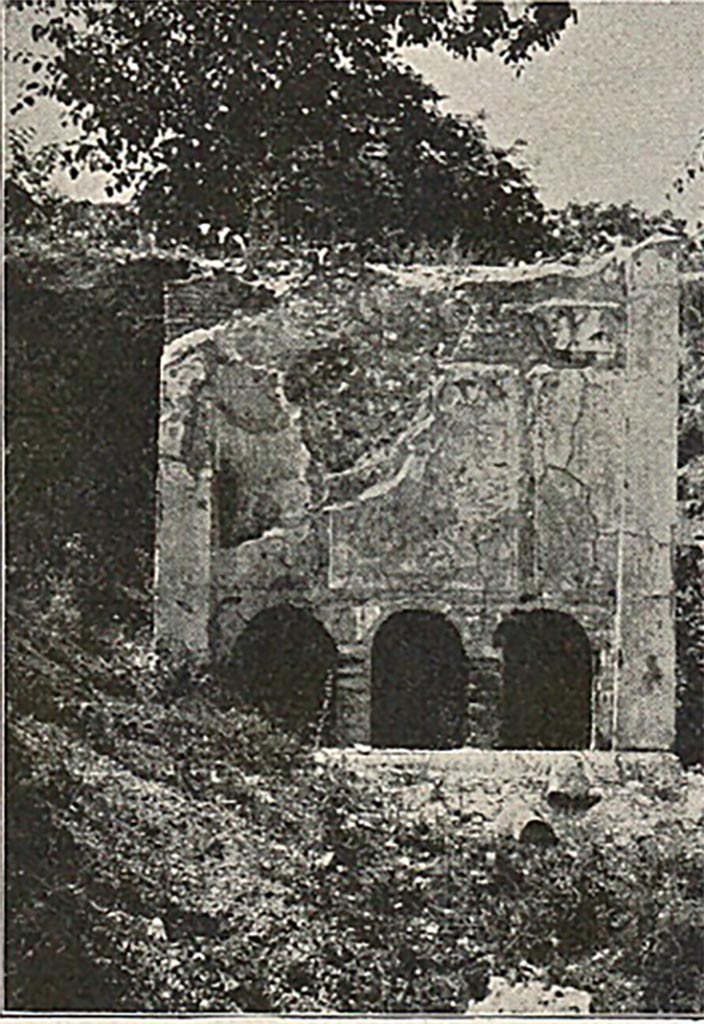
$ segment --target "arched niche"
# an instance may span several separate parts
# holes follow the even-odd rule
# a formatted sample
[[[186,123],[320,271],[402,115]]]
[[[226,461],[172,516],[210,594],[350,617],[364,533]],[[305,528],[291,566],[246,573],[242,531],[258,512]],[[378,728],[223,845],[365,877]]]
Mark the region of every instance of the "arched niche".
[[[327,631],[308,610],[292,605],[284,604],[259,611],[240,633],[227,660],[220,668],[220,679],[225,692],[249,701],[287,729],[311,735],[319,731],[322,742],[330,742],[334,729],[334,690],[338,661],[336,645]]]
[[[458,747],[464,743],[466,728],[467,680],[467,661],[458,631],[441,613],[407,609],[393,614],[377,628],[372,647],[371,741],[375,747],[400,747],[420,749],[440,749]]]
[[[518,611],[502,621],[495,634],[494,643],[502,649],[503,673],[500,731],[500,746],[513,749],[586,749],[590,744],[593,662],[591,644],[585,631],[571,615],[552,610]]]

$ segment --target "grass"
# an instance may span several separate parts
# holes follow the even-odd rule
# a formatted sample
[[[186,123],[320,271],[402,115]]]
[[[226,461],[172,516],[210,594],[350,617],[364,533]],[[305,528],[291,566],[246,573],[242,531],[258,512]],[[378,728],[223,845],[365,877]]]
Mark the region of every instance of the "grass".
[[[448,821],[431,824],[405,819],[383,787],[312,759],[307,748],[246,706],[223,707],[215,700],[210,680],[180,668],[157,668],[135,643],[77,644],[54,626],[24,619],[11,624],[8,649],[7,996],[11,1009],[174,1012],[465,1012],[469,1000],[483,998],[491,975],[534,976],[591,991],[595,1013],[698,1012],[704,1007],[702,929],[702,851],[673,837],[628,848],[572,840],[549,850],[469,835]]]

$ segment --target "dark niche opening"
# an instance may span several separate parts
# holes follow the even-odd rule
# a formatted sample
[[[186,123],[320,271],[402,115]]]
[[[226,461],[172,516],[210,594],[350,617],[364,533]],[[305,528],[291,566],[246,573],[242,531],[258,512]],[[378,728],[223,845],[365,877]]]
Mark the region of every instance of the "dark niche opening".
[[[436,749],[459,747],[464,743],[466,728],[467,682],[467,662],[460,637],[455,627],[440,614],[426,611],[403,611],[391,615],[377,630],[372,649],[372,692],[371,737],[373,746]]]
[[[589,746],[591,729],[592,650],[586,633],[576,620],[569,615],[550,609],[516,613],[501,623],[493,640],[503,651],[503,681],[501,707],[500,742],[502,747],[516,749],[584,749]]]
[[[280,511],[279,506],[272,496],[272,488],[268,481],[250,481],[225,458],[221,457],[214,479],[213,488],[219,544],[222,548],[234,547],[246,541],[260,537],[279,521]]]
[[[331,741],[334,730],[334,690],[338,660],[338,654],[334,641],[314,616],[304,609],[288,605],[281,605],[261,612],[252,619],[240,635],[230,658],[221,671],[223,683],[229,691],[252,703],[285,728],[311,736],[316,735],[324,743]]]
[[[233,547],[237,542],[237,524],[242,512],[240,505],[240,485],[238,476],[233,467],[224,458],[220,463],[214,476],[214,484],[213,488],[217,518],[220,547]]]

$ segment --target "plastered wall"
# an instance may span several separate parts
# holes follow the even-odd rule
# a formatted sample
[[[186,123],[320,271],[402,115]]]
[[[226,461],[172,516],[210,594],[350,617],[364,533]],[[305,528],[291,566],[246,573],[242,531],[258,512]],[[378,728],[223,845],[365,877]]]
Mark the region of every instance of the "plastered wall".
[[[196,656],[224,664],[246,625],[261,610],[285,603],[309,609],[338,645],[338,742],[368,742],[373,638],[380,622],[408,608],[440,612],[457,628],[468,658],[469,744],[493,745],[501,684],[501,653],[495,645],[496,626],[516,609],[548,608],[571,615],[588,635],[593,654],[591,746],[668,750],[674,730],[674,646],[670,549],[675,518],[677,322],[677,283],[670,244],[658,242],[584,266],[523,269],[368,266],[359,271],[322,271],[244,307],[236,287],[210,280],[173,285],[167,308],[175,312],[162,362],[158,512],[156,633],[162,647],[184,646]],[[347,405],[346,393],[381,351],[390,354],[368,394]],[[216,325],[205,312],[208,295],[217,295]],[[332,370],[325,360],[340,349]],[[228,294],[234,308],[224,316]]]

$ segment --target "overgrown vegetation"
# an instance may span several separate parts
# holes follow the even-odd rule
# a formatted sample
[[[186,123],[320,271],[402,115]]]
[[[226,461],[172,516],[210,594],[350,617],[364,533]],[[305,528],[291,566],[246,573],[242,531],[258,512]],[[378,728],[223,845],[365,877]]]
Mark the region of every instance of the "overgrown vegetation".
[[[12,114],[51,98],[62,103],[66,137],[50,153],[75,176],[85,167],[109,173],[108,191],[135,188],[143,214],[152,218],[160,237],[197,239],[200,225],[248,237],[261,233],[293,239],[353,240],[362,245],[449,239],[455,233],[486,260],[532,255],[542,234],[542,209],[534,186],[513,153],[491,145],[480,122],[441,112],[439,93],[399,58],[398,46],[437,44],[459,58],[497,50],[508,65],[521,66],[538,50],[552,48],[576,14],[568,3],[529,3],[523,12],[504,4],[308,2],[151,0],[126,4],[79,0],[57,8],[53,0],[8,0],[11,16],[32,24],[33,47],[12,54],[27,73]],[[16,136],[17,165],[25,181],[37,180],[20,138]]]
[[[704,967],[701,924],[702,856],[697,847],[666,835],[632,849],[582,840],[542,850],[479,837],[458,817],[434,825],[400,817],[382,787],[350,777],[342,768],[316,763],[300,744],[243,705],[222,711],[210,698],[212,683],[183,667],[158,670],[138,644],[126,641],[77,645],[54,623],[12,619],[9,653],[7,984],[9,1006],[28,1010],[460,1012],[485,993],[490,974],[533,977],[594,992],[596,1012],[696,1012],[704,1007]]]
[[[427,394],[438,374],[437,359],[443,352],[443,337],[449,333],[439,311],[437,299],[408,295],[406,306],[391,304],[381,289],[369,290],[363,319],[354,307],[356,293],[363,270],[352,268],[340,273],[340,293],[350,288],[351,316],[345,317],[345,296],[336,293],[333,283],[330,305],[331,323],[325,340],[301,352],[286,369],[286,398],[301,407],[305,442],[316,458],[331,471],[347,470],[371,450],[389,445],[407,426],[418,409],[423,393]]]
[[[699,271],[698,279],[694,277],[682,286],[680,315],[684,341],[680,371],[678,454],[678,498],[681,512],[680,523],[685,528],[691,523],[701,523],[704,518],[704,280],[701,275],[704,261],[700,250],[690,261]],[[675,551],[677,674],[677,752],[685,764],[702,763],[704,759],[704,549],[701,543],[682,542]]]
[[[702,1010],[701,855],[674,836],[622,847],[584,840],[536,851],[478,836],[457,819],[431,826],[404,821],[382,789],[315,762],[300,743],[245,706],[222,710],[214,684],[184,665],[158,670],[134,632],[148,627],[159,286],[164,277],[192,266],[193,254],[142,262],[71,263],[31,247],[9,260],[13,283],[9,306],[10,544],[13,614],[9,624],[7,821],[8,847],[7,993],[11,1007],[40,1010],[461,1012],[484,993],[489,975],[532,976],[593,991],[595,1012],[690,1012]],[[680,750],[688,762],[701,755],[701,565],[695,548],[681,554],[679,583]],[[682,494],[696,515],[701,413],[700,326],[693,306],[691,361],[683,367]],[[310,387],[335,388],[355,361],[311,382]],[[364,373],[387,373],[383,359]]]
[[[533,977],[594,992],[594,1011],[700,1013],[704,1008],[701,849],[675,832],[633,846],[567,840],[550,850],[492,841],[455,817],[430,825],[402,817],[384,789],[311,757],[316,734],[294,737],[245,704],[223,707],[216,683],[187,664],[157,667],[148,644],[162,285],[216,259],[254,286],[285,270],[358,272],[365,258],[410,262],[513,261],[541,256],[573,258],[683,225],[627,206],[571,205],[564,211],[545,211],[515,152],[492,147],[481,124],[441,113],[435,90],[392,57],[398,44],[438,42],[456,56],[496,50],[512,65],[556,43],[574,13],[568,4],[529,4],[521,13],[504,4],[428,4],[145,2],[10,0],[7,6],[33,22],[33,52],[14,54],[27,70],[20,106],[58,98],[70,127],[62,143],[34,153],[31,131],[11,128],[7,263],[8,581],[12,601],[7,658],[7,999],[13,1010],[463,1013],[469,1000],[483,997],[490,976]],[[428,378],[436,351],[398,349],[377,309],[366,334],[316,346],[288,371],[290,398],[306,402],[305,438],[332,470],[350,467],[370,436],[387,443],[405,422]],[[702,758],[704,611],[701,550],[689,543],[680,548],[677,567],[679,752],[686,764]],[[681,380],[679,497],[691,521],[702,515],[704,449],[701,285],[694,281],[682,300],[687,346]],[[52,194],[46,183],[57,161],[75,175],[85,166],[109,171],[113,187],[136,186],[136,201],[125,208],[71,203]],[[685,269],[702,270],[701,255],[692,244]],[[411,310],[416,325],[432,310]]]
[[[36,610],[71,601],[76,611],[74,626],[80,630],[84,612],[105,628],[116,616],[139,627],[150,617],[159,352],[162,344],[162,289],[165,281],[209,265],[200,252],[184,247],[156,248],[131,212],[58,202],[50,206],[22,205],[22,193],[11,202],[7,266],[8,580],[11,590],[31,600]],[[336,337],[301,354],[287,373],[289,398],[305,403],[304,429],[309,446],[332,470],[350,467],[372,437],[375,444],[388,442],[405,426],[431,376],[435,352],[424,341],[410,352],[404,345],[409,332],[382,305],[369,311],[368,328],[358,336]],[[682,292],[683,354],[680,397],[679,493],[683,521],[698,522],[704,509],[704,342],[702,310],[701,247],[691,242],[685,252],[683,269],[693,276]],[[686,764],[701,760],[704,689],[704,615],[701,588],[701,553],[695,544],[683,543],[676,554],[679,718],[678,750]],[[573,257],[604,250],[618,234],[629,242],[656,228],[677,229],[668,217],[653,219],[629,207],[600,209],[591,204],[583,208],[572,205],[559,217],[562,251]],[[314,246],[267,245],[263,241],[229,264],[254,287],[293,265],[304,275],[319,272],[319,250]],[[326,274],[352,280],[363,271],[359,251],[343,245],[326,253]],[[435,248],[425,245],[396,253],[398,259],[466,261],[455,246]],[[431,304],[400,313],[430,327],[420,337],[443,336],[436,309]]]

